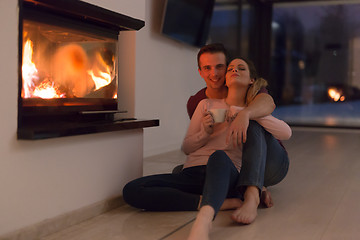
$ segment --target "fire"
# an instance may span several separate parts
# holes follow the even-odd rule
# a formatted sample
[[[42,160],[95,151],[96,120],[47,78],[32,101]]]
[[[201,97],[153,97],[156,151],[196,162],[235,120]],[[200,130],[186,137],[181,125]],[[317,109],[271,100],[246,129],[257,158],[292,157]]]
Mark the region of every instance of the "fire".
[[[27,98],[31,97],[31,93],[33,88],[34,88],[34,80],[38,80],[38,71],[35,65],[32,60],[33,52],[33,44],[31,40],[27,40],[24,46],[23,53],[22,77],[23,79],[23,88],[24,92],[23,93],[23,97]]]
[[[98,69],[95,75],[94,70],[89,70],[88,73],[92,78],[95,84],[95,90],[97,90],[111,83],[112,79],[111,71],[110,67],[106,64],[100,53],[97,53],[96,55],[96,59],[100,66],[100,68],[104,69],[106,71],[102,71]]]
[[[96,59],[97,65],[90,70],[88,70],[84,67],[85,78],[81,78],[80,74],[76,75],[76,78],[64,78],[68,81],[71,80],[72,82],[64,85],[54,80],[54,76],[50,76],[40,80],[38,70],[33,60],[33,43],[29,38],[25,43],[23,49],[23,59],[22,70],[23,88],[22,97],[25,98],[34,98],[33,97],[46,99],[57,98],[66,98],[67,94],[60,91],[59,88],[64,89],[69,86],[72,86],[74,91],[76,86],[80,86],[80,88],[84,86],[81,80],[86,78],[86,81],[94,81],[95,89],[84,90],[91,91],[95,91],[110,84],[114,78],[114,72],[101,56],[100,51],[96,55]],[[67,68],[66,69],[62,63],[60,74],[62,76],[72,76],[70,71],[71,67]],[[66,63],[74,64],[74,63],[66,59]],[[79,66],[71,65],[75,68]],[[80,62],[75,60],[75,63]],[[61,59],[64,59],[63,55]],[[84,95],[88,93],[86,91]],[[74,59],[78,60],[78,58]]]
[[[89,70],[88,73],[92,78],[95,84],[95,90],[97,90],[107,85],[111,82],[111,75],[109,73],[105,72],[101,72],[100,70],[98,74],[101,76],[95,76],[94,72],[93,70]]]
[[[38,97],[45,99],[57,98],[61,98],[65,97],[65,94],[62,93],[55,87],[53,82],[48,81],[44,81],[34,90],[33,95],[33,96]]]
[[[31,40],[27,40],[24,46],[23,57],[22,73],[23,83],[23,92],[22,96],[25,98],[38,97],[46,99],[57,98],[61,98],[65,95],[58,92],[60,91],[53,85],[55,84],[48,81],[43,81],[39,86],[35,87],[35,82],[39,79],[38,75],[38,71],[34,62],[33,61],[33,44]]]
[[[341,101],[345,101],[345,96],[342,95],[342,91],[334,87],[332,87],[328,89],[328,94],[331,99],[336,102],[340,100]]]

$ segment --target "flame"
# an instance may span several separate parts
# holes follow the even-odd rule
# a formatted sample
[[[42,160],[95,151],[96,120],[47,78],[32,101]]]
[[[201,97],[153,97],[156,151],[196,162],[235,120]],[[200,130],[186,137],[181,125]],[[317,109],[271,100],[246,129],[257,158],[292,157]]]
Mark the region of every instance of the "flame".
[[[99,52],[96,54],[96,58],[98,62],[103,69],[105,69],[105,71],[98,70],[96,75],[94,72],[94,70],[89,70],[88,73],[92,78],[95,84],[95,90],[97,90],[111,83],[112,78],[111,74],[111,70],[109,66],[107,65]]]
[[[24,46],[23,57],[22,73],[23,83],[23,89],[24,91],[22,97],[26,98],[37,97],[48,99],[53,98],[58,98],[65,97],[64,94],[59,93],[59,91],[54,85],[54,84],[47,80],[42,82],[39,86],[35,87],[34,81],[36,81],[39,79],[38,75],[38,71],[35,64],[32,59],[33,55],[33,44],[30,39],[26,41]]]
[[[48,81],[44,81],[34,90],[33,95],[33,96],[38,97],[45,99],[57,98],[61,98],[65,97],[65,94],[59,92],[58,88],[55,87],[53,82]]]
[[[99,71],[99,73],[97,73],[101,76],[95,76],[94,72],[93,70],[89,70],[88,73],[92,78],[95,84],[95,90],[97,90],[107,85],[111,82],[111,75],[108,73]]]
[[[67,94],[60,92],[59,87],[58,89],[59,84],[55,84],[55,83],[50,76],[41,81],[41,83],[39,86],[39,74],[36,65],[33,61],[33,43],[29,38],[25,43],[23,49],[22,71],[23,85],[22,98],[29,98],[36,97],[45,99],[58,98],[65,98]],[[91,70],[86,71],[91,77],[95,85],[95,91],[107,85],[109,85],[114,78],[113,74],[114,72],[109,65],[107,65],[105,61],[102,57],[99,51],[96,55],[96,58],[98,65]],[[114,96],[115,99],[118,96]]]
[[[38,80],[38,71],[33,61],[32,62],[33,50],[33,44],[31,40],[27,40],[24,46],[23,53],[22,75],[23,81],[23,97],[27,98],[31,97],[31,93],[33,88],[34,88],[34,80]]]
[[[345,96],[341,95],[341,91],[338,89],[333,87],[328,89],[328,94],[331,99],[336,102],[340,100],[341,101],[345,101]]]

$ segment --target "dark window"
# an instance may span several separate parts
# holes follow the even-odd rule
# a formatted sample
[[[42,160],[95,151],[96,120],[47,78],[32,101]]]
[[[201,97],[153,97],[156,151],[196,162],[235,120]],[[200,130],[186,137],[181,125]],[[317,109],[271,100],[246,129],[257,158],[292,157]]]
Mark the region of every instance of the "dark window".
[[[277,105],[274,115],[294,125],[344,127],[360,128],[360,14],[360,4],[353,1],[275,1],[237,0],[217,0],[215,6],[210,31],[209,42],[222,42],[228,50],[230,59],[236,56],[242,56],[247,57],[254,61],[259,73],[269,81],[269,90]]]
[[[359,14],[360,4],[348,3],[343,4],[327,2],[311,3],[273,4],[271,63],[271,89],[278,105],[275,113],[279,117],[294,123],[308,125],[341,126],[360,127],[360,19]]]

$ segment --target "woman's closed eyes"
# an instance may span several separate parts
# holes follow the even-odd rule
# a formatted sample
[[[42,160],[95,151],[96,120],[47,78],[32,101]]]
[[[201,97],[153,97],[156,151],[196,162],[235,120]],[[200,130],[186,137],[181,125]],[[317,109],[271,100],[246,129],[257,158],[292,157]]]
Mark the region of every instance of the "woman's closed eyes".
[[[228,67],[227,72],[233,71],[235,67],[237,69],[235,70],[241,71],[245,71],[246,69],[244,66],[240,65],[236,67],[230,66]]]

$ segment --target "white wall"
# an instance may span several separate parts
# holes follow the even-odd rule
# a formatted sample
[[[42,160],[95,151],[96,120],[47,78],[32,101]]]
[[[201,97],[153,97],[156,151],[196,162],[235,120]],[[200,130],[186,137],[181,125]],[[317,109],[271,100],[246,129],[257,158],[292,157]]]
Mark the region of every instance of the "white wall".
[[[18,23],[17,1],[11,0],[0,0],[0,77],[1,81],[0,94],[0,110],[1,118],[0,131],[1,135],[0,142],[0,235],[31,225],[92,204],[121,194],[123,185],[130,180],[142,174],[143,142],[143,130],[134,130],[86,135],[34,141],[16,140],[17,115],[18,73],[17,65]],[[92,0],[92,2],[134,17],[144,19],[145,11],[145,1],[123,0],[119,1],[101,0]]]
[[[145,20],[145,0],[81,0],[101,7],[102,7],[110,10],[116,12],[135,18],[143,20]]]
[[[160,127],[145,129],[144,140],[144,155],[148,156],[172,150],[179,149],[188,126],[189,120],[186,109],[186,102],[189,97],[205,86],[205,81],[198,75],[196,55],[199,49],[179,43],[167,38],[160,34],[160,28],[165,0],[147,0],[146,5],[145,28],[140,30],[136,37],[137,44],[136,53],[136,79],[135,104],[136,116],[147,118],[160,118]]]

